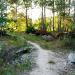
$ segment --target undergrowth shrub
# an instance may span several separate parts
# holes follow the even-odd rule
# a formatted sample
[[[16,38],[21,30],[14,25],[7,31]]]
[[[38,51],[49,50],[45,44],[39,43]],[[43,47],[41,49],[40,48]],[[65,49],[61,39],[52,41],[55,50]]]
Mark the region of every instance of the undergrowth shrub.
[[[26,31],[26,33],[35,33],[35,30],[33,26],[29,26]]]
[[[75,48],[75,41],[74,43],[75,39],[66,38],[62,40],[62,46],[67,48],[71,48],[71,49]]]

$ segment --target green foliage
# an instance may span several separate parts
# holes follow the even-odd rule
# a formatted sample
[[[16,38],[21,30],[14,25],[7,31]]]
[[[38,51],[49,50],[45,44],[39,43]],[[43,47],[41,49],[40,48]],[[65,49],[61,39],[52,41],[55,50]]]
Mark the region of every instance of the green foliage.
[[[65,10],[67,7],[68,9],[68,5],[65,0],[55,0],[55,3],[57,11],[61,12]]]
[[[0,70],[0,75],[18,75],[19,73],[20,71],[20,73],[24,71],[24,70],[28,70],[31,69],[32,65],[31,61],[27,56],[26,60],[24,57],[25,60],[23,60],[23,63],[21,59],[20,62],[22,62],[22,63],[16,62],[18,63],[12,64],[8,64],[3,61],[3,57],[2,59],[0,57]],[[26,49],[30,50],[31,49],[30,45],[27,44],[25,39],[24,39],[22,35],[21,37],[21,35],[17,33],[13,33],[12,35],[11,33],[11,37],[4,37],[6,38],[2,37],[2,40],[4,40],[0,42],[0,56],[1,57],[2,52],[6,52],[4,51],[9,48],[10,46],[10,48],[15,47],[17,48],[15,49],[19,48],[23,48],[24,46],[24,51]],[[20,59],[15,59],[18,60]],[[0,39],[1,41],[1,37]],[[9,40],[9,38],[10,38],[10,39]],[[5,42],[3,42],[3,41],[4,41]],[[13,46],[12,47],[12,45],[13,45]],[[15,51],[16,53],[16,50]]]
[[[20,0],[6,0],[11,4],[13,4],[18,2]]]
[[[38,5],[42,7],[42,6],[46,6],[48,2],[47,0],[34,0],[35,6],[37,4]]]
[[[73,49],[75,48],[75,42],[74,41],[75,39],[65,38],[66,39],[62,40],[62,47]]]
[[[52,41],[48,42],[44,40],[39,36],[37,38],[37,36],[25,34],[25,36],[24,36],[26,40],[28,40],[38,43],[42,48],[50,50],[57,52],[64,52],[65,53],[75,48],[75,39],[66,38],[62,40],[57,39],[57,40]],[[41,41],[42,41],[42,42],[41,43]]]
[[[32,0],[23,0],[23,5],[24,3],[25,8],[28,8],[32,6]]]
[[[71,28],[72,26],[72,31],[75,32],[75,23],[72,23]]]
[[[21,71],[22,70],[30,70],[32,66],[32,64],[30,60],[28,59],[27,59],[22,63],[24,64],[20,64]]]
[[[0,26],[2,26],[6,25],[6,16],[7,18],[6,12],[5,12],[7,8],[6,2],[7,1],[4,0],[0,1]]]
[[[22,72],[24,72],[26,70],[30,70],[32,66],[32,64],[30,60],[28,59],[25,60],[20,62],[23,62],[21,63],[18,62],[12,65],[13,64],[6,64],[3,62],[5,65],[0,68],[0,75],[15,75],[22,74]]]
[[[34,27],[32,26],[28,26],[28,29],[27,27],[26,33],[34,33],[35,31]]]
[[[3,67],[0,71],[0,74],[3,75],[16,75],[16,71],[13,67],[13,66],[7,64],[7,65]]]
[[[0,24],[2,22],[6,22],[8,20],[5,18],[0,17]]]

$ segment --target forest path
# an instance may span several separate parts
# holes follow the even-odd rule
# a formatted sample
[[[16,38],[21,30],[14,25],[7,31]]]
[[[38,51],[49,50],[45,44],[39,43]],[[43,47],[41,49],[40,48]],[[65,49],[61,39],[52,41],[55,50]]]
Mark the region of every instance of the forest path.
[[[27,42],[32,45],[32,46],[36,48],[37,52],[37,57],[35,59],[37,67],[36,65],[36,67],[31,70],[33,71],[30,71],[28,75],[67,75],[67,73],[64,68],[65,66],[65,62],[66,64],[65,58],[60,54],[53,52],[49,51],[51,50],[46,50],[42,49],[39,45],[30,41]],[[24,75],[26,75],[25,73]]]

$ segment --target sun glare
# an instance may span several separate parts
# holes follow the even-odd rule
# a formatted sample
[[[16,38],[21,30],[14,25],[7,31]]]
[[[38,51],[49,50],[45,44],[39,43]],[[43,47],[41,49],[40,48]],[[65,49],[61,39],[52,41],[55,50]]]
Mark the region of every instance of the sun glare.
[[[39,18],[41,18],[41,10],[42,12],[41,7],[36,6],[36,8],[33,4],[33,7],[28,10],[28,16],[33,19],[31,20],[34,22]],[[25,15],[25,9],[21,7],[23,6],[18,6],[17,10],[18,10],[19,13],[24,13]],[[52,12],[48,9],[46,9],[46,17],[48,17],[52,16]],[[8,11],[9,13],[11,9],[12,10],[9,6],[8,8]],[[14,4],[13,6],[15,6]],[[9,10],[9,9],[10,9],[10,10]]]
[[[29,9],[28,14],[31,19],[32,17],[32,20],[33,22],[39,18],[41,17],[41,8],[40,7],[36,7],[33,9]],[[48,17],[52,16],[52,12],[50,10],[46,9],[46,17]]]
[[[30,19],[31,17],[33,22],[38,19],[41,15],[41,9],[36,7],[34,9],[30,9],[28,12]]]

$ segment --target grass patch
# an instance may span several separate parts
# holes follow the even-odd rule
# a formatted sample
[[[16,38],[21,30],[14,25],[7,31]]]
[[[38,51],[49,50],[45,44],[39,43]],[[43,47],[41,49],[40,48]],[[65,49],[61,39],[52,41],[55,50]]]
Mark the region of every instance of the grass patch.
[[[13,65],[14,64],[8,64],[3,62],[2,65],[4,66],[0,67],[0,75],[19,75],[20,74],[21,75],[23,71],[24,73],[25,70],[29,70],[27,71],[31,70],[32,66],[33,63],[28,59],[25,60],[21,63],[18,62]],[[2,61],[3,60],[0,61],[1,63]]]
[[[55,64],[55,62],[51,60],[47,63],[51,64]]]
[[[28,59],[23,62],[25,63],[18,63],[18,62],[14,65],[10,64],[7,64],[6,61],[5,63],[1,57],[2,52],[4,52],[4,51],[9,49],[16,48],[16,49],[19,48],[23,47],[25,50],[27,47],[28,51],[30,49],[30,45],[27,44],[26,41],[23,36],[22,36],[19,34],[15,33],[10,36],[12,37],[8,36],[5,36],[7,37],[1,36],[0,39],[0,75],[18,75],[20,71],[21,72],[25,70],[31,69],[32,65],[31,67],[32,64],[30,60]]]
[[[26,44],[27,44],[25,40],[22,36],[15,33],[9,36],[4,36],[0,37],[0,42],[3,43],[4,47],[9,48],[16,47],[20,47]]]
[[[66,53],[70,51],[75,49],[74,46],[75,48],[75,39],[69,40],[68,38],[63,40],[61,40],[57,39],[53,41],[48,41],[50,42],[43,40],[41,36],[37,36],[30,34],[23,34],[24,38],[27,40],[29,40],[38,44],[43,48],[46,49],[51,50],[55,52],[62,52]]]

